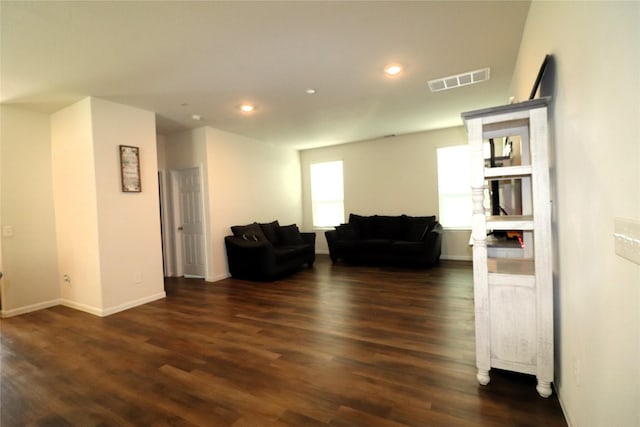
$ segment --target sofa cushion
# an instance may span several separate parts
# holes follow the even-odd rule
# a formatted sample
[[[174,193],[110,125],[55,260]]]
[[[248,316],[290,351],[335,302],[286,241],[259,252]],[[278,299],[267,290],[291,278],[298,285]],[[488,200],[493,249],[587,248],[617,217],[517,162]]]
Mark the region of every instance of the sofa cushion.
[[[418,255],[425,252],[425,246],[423,242],[396,241],[392,243],[391,248],[391,253],[395,255]]]
[[[262,241],[269,241],[263,232],[258,222],[242,226],[232,226],[231,229],[235,237],[239,237],[245,240]]]
[[[399,240],[404,240],[406,233],[407,218],[405,214],[401,216],[375,216],[375,228],[373,232],[373,238]]]
[[[375,216],[363,216],[351,213],[349,217],[349,224],[356,228],[355,229],[360,239],[366,239],[374,237],[375,223]]]
[[[275,221],[268,223],[259,223],[260,228],[266,237],[273,245],[277,245],[279,242],[278,229],[280,228],[279,223],[276,219]]]
[[[435,216],[430,216],[428,217],[407,217],[407,225],[405,237],[404,241],[405,240],[412,242],[418,242],[424,239],[424,237],[434,226],[436,222]]]
[[[278,234],[279,244],[284,246],[304,244],[304,241],[301,236],[298,227],[294,224],[290,224],[292,225],[280,226],[278,229]]]
[[[310,246],[306,244],[300,244],[298,245],[294,245],[282,246],[274,247],[276,258],[276,262],[280,262],[289,260],[297,258],[310,252]]]
[[[341,240],[351,240],[358,239],[359,236],[357,230],[353,225],[347,224],[342,224],[335,227],[336,231],[337,238]]]
[[[364,240],[340,240],[335,243],[345,255],[354,254],[358,255],[367,254],[379,254],[390,253],[393,241],[386,239],[368,239]]]

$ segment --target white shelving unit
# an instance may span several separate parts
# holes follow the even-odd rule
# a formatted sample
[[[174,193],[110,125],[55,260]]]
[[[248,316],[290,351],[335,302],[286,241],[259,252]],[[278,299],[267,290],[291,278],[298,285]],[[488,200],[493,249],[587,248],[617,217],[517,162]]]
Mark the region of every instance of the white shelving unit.
[[[490,382],[489,372],[491,368],[505,369],[537,376],[537,391],[543,397],[551,396],[554,371],[552,247],[551,222],[551,201],[549,181],[547,97],[524,102],[462,113],[467,130],[471,153],[471,180],[473,204],[472,236],[475,313],[477,379],[483,386]],[[522,201],[519,215],[488,216],[484,204],[487,181],[494,180],[520,180]],[[482,145],[490,138],[514,137],[520,141],[520,164],[493,168],[486,167]],[[523,257],[498,258],[495,251],[488,257],[487,231],[522,231],[524,244]]]

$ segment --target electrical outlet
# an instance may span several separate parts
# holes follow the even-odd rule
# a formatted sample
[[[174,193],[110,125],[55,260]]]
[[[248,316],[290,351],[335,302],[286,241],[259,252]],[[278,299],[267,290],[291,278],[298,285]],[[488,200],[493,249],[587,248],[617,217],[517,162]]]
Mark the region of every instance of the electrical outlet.
[[[5,237],[13,237],[14,233],[14,231],[13,226],[12,226],[7,225],[2,227],[2,236]]]
[[[140,272],[134,272],[133,275],[133,279],[135,284],[139,284],[143,282],[142,273]]]
[[[615,250],[616,254],[629,260],[637,264],[640,264],[640,221],[626,218],[615,218],[614,227]]]

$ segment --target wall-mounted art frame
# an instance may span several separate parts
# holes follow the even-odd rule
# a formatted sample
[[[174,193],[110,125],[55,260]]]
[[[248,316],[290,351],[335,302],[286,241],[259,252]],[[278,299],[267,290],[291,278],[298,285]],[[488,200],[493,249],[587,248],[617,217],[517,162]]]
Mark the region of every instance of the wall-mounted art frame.
[[[120,145],[119,147],[120,161],[121,174],[122,192],[141,192],[140,161],[140,156],[139,147],[132,146]]]

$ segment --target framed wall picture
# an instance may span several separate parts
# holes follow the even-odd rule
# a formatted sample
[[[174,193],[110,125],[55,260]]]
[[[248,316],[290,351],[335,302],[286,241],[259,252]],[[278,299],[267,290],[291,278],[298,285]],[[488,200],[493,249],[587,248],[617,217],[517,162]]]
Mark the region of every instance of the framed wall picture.
[[[121,174],[122,192],[141,192],[140,163],[139,147],[120,145],[119,147]]]

